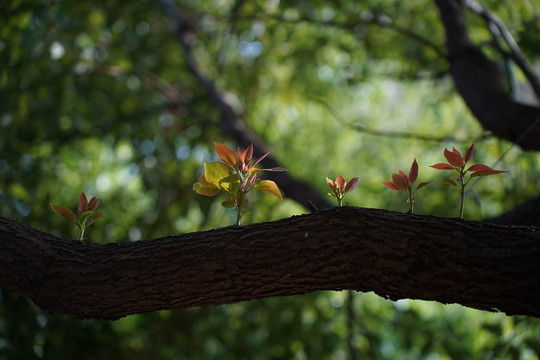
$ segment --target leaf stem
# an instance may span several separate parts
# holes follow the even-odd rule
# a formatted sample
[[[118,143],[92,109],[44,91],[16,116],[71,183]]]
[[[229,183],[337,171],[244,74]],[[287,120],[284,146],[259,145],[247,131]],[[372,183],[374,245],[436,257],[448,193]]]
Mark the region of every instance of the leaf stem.
[[[461,184],[460,192],[460,201],[459,218],[462,219],[463,219],[464,206],[464,196],[465,192],[464,189],[466,185],[464,181],[464,174],[463,169],[461,169],[460,174],[460,186]]]
[[[85,229],[85,226],[82,226],[81,228],[80,239],[79,239],[82,243],[83,241]]]

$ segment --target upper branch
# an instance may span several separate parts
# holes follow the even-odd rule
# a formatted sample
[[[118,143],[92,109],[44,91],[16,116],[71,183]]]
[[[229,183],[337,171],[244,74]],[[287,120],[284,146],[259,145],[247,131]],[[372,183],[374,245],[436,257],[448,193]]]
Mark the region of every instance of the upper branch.
[[[131,314],[159,310],[223,304],[266,297],[302,294],[318,290],[345,290],[372,291],[392,299],[404,298],[434,300],[444,303],[456,303],[475,308],[517,314],[540,316],[540,235],[535,228],[502,226],[469,221],[403,214],[381,210],[344,207],[267,223],[230,227],[209,231],[171,236],[128,243],[88,244],[60,239],[9,219],[0,217],[0,284],[8,285],[17,293],[31,297],[37,305],[46,310],[86,318],[114,319]]]
[[[194,35],[186,24],[186,19],[171,1],[167,0],[162,0],[165,10],[174,21],[178,35],[178,41],[183,51],[189,72],[194,76],[205,91],[208,98],[216,107],[219,111],[221,116],[220,121],[222,130],[234,139],[240,146],[247,147],[252,143],[254,148],[254,155],[257,157],[269,152],[265,143],[255,134],[247,129],[243,121],[235,112],[232,107],[225,99],[223,95],[212,80],[204,75],[201,71],[193,55],[192,46],[192,39]],[[295,179],[286,172],[274,172],[267,175],[268,178],[277,182],[285,194],[291,199],[296,201],[307,208],[309,200],[320,209],[330,208],[331,206],[327,199],[321,195],[321,193],[307,183]],[[271,156],[267,156],[260,164],[266,168],[271,168],[280,166],[278,162]]]
[[[457,88],[468,107],[484,128],[501,138],[514,142],[524,149],[535,150],[540,150],[540,108],[519,103],[513,100],[505,91],[498,66],[484,55],[478,47],[474,46],[468,35],[462,8],[462,0],[435,0],[446,32],[446,43],[450,65],[450,71]]]

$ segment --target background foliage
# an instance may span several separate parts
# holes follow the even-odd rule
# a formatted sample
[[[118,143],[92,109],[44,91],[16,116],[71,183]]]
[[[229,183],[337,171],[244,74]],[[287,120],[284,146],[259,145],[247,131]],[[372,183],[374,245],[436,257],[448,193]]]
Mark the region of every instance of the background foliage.
[[[73,2],[50,0],[11,0],[0,5],[0,214],[66,238],[74,238],[77,230],[50,210],[49,201],[76,208],[79,191],[101,198],[105,216],[88,229],[88,240],[97,243],[132,241],[225,226],[233,222],[234,212],[220,208],[224,197],[206,198],[191,191],[206,161],[215,160],[213,140],[237,146],[222,134],[218,111],[188,69],[170,16],[160,2]],[[453,146],[463,151],[475,140],[477,148],[473,161],[510,171],[510,175],[488,177],[473,185],[465,205],[465,218],[482,219],[495,216],[539,193],[538,157],[484,133],[455,92],[444,57],[444,34],[434,2],[265,0],[198,0],[177,4],[195,35],[190,39],[198,66],[219,87],[250,129],[259,135],[290,174],[328,193],[326,178],[361,176],[359,187],[345,198],[351,205],[406,211],[405,196],[381,186],[398,167],[407,171],[415,156],[420,166],[419,182],[443,176],[427,166],[442,161],[442,149]],[[322,292],[300,296],[267,299],[225,306],[133,315],[114,322],[84,320],[44,313],[28,300],[3,289],[0,294],[0,357],[8,359],[54,358],[125,359],[187,359],[348,358],[349,340],[362,358],[442,359],[463,358],[507,358],[536,359],[540,350],[538,319],[480,312],[458,306],[407,300],[392,302],[372,294],[354,293],[355,318],[351,326],[346,292]],[[534,0],[504,1],[482,1],[505,22],[532,63],[540,58],[540,8]],[[460,200],[454,190],[435,181],[417,194],[416,213],[456,217]],[[287,198],[283,207],[272,196],[252,194],[246,222],[270,221],[307,211]],[[495,60],[497,55],[488,45],[490,38],[482,20],[468,14],[471,35]],[[526,99],[527,93],[522,74],[511,68],[521,87],[513,90],[516,97]]]

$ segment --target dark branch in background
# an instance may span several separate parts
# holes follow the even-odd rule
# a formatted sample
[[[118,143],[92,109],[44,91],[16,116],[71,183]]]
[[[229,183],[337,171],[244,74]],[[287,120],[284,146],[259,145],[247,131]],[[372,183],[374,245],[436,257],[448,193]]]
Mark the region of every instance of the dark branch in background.
[[[217,88],[215,84],[201,72],[193,56],[192,47],[192,39],[194,35],[186,24],[186,18],[182,15],[177,7],[168,0],[161,0],[166,11],[174,22],[178,36],[178,41],[182,48],[186,61],[188,70],[197,80],[204,89],[210,101],[216,106],[220,113],[221,129],[235,140],[241,147],[246,147],[253,142],[254,148],[255,156],[260,156],[269,151],[268,148],[260,138],[246,128],[244,123],[234,111],[224,98],[222,94]],[[293,178],[286,172],[275,172],[267,174],[267,178],[275,181],[283,191],[286,196],[307,208],[307,200],[311,201],[318,209],[324,209],[332,207],[329,201],[318,191],[306,183]],[[260,163],[264,167],[269,168],[281,166],[272,156],[268,156]]]
[[[0,217],[0,284],[10,287],[14,293],[30,297],[43,310],[85,318],[115,319],[132,314],[168,309],[218,305],[268,297],[301,294],[321,290],[342,290],[373,291],[381,296],[394,300],[402,298],[432,300],[444,303],[457,303],[477,309],[540,317],[540,234],[536,228],[497,225],[463,220],[411,215],[375,209],[344,207],[275,221],[124,243],[89,244],[61,239],[10,219]]]
[[[508,225],[516,225],[535,226],[540,227],[540,197],[536,197],[536,198],[528,200],[528,201],[516,207],[510,211],[499,216],[486,220],[487,222]]]
[[[435,0],[446,32],[446,43],[450,65],[450,71],[457,88],[468,107],[484,128],[499,137],[513,142],[527,150],[540,150],[540,108],[523,104],[515,101],[505,92],[501,78],[501,74],[496,64],[490,60],[471,42],[467,30],[460,0]]]
[[[508,57],[519,67],[527,79],[538,99],[540,99],[540,80],[526,59],[510,32],[502,21],[493,13],[484,7],[478,2],[474,0],[465,0],[464,3],[467,8],[484,19],[487,23],[488,27],[498,50],[503,56]],[[504,50],[499,41],[498,37],[501,37],[510,49],[510,53]]]

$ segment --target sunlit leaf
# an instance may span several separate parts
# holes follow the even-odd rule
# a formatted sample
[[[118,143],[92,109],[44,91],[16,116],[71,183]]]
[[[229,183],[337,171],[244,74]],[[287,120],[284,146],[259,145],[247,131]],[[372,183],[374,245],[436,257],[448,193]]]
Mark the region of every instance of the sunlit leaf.
[[[240,191],[241,184],[239,176],[236,174],[235,169],[231,166],[222,162],[216,162],[207,162],[204,164],[205,170],[205,177],[208,182],[216,186],[220,189],[234,196]]]
[[[282,196],[276,183],[270,180],[263,180],[256,184],[255,187],[256,189],[273,195],[277,197],[283,205],[283,203]]]
[[[345,183],[345,178],[344,180],[343,176],[339,175],[336,179],[335,183],[338,188],[342,189],[344,187]]]
[[[237,154],[231,149],[227,146],[220,143],[214,142],[216,148],[216,152],[221,159],[226,163],[232,166],[237,166],[239,162],[239,158]]]
[[[454,170],[454,167],[448,164],[444,163],[440,163],[432,165],[430,167],[441,170]]]
[[[70,210],[62,206],[52,203],[50,203],[50,206],[55,213],[64,218],[74,223],[77,223],[77,221],[74,213]]]
[[[220,189],[213,184],[209,183],[206,179],[204,174],[199,178],[199,182],[193,185],[193,189],[196,193],[207,196],[213,196],[217,195],[220,191]]]

